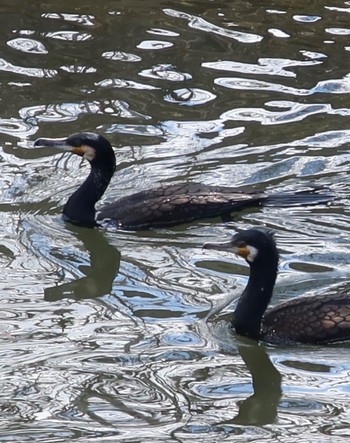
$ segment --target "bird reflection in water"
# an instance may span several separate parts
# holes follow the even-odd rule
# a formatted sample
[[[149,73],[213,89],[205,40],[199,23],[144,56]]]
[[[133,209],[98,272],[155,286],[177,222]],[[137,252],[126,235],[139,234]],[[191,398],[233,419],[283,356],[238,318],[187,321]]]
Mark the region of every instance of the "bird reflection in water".
[[[239,413],[232,419],[232,424],[251,425],[265,425],[275,422],[277,415],[277,407],[282,393],[281,384],[281,375],[272,363],[266,351],[265,346],[254,341],[242,338],[238,349],[239,353],[252,377],[253,394],[239,404]]]
[[[96,298],[111,293],[114,280],[119,270],[121,254],[115,247],[108,243],[104,232],[96,229],[79,228],[71,225],[70,230],[83,244],[86,251],[88,251],[90,258],[90,265],[82,265],[78,268],[85,276],[73,281],[49,287],[44,290],[44,297],[46,301],[54,301],[66,298],[81,299]]]
[[[218,429],[227,428],[238,425],[262,425],[273,423],[277,416],[277,408],[281,395],[281,375],[271,362],[264,345],[240,336],[238,350],[252,377],[253,395],[244,400],[239,402],[239,412],[232,420],[218,423],[213,428]],[[45,289],[45,301],[56,301],[64,298],[79,299],[96,298],[111,293],[114,280],[119,270],[120,262],[120,252],[113,246],[109,244],[103,231],[95,229],[82,228],[71,226],[70,230],[83,244],[90,257],[90,266],[82,265],[78,269],[85,275],[77,280],[56,285]]]

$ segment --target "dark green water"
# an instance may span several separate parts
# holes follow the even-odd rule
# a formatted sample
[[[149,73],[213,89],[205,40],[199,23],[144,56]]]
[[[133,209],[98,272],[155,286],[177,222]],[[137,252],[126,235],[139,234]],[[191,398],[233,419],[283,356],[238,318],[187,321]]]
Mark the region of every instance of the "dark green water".
[[[281,254],[280,273],[273,302],[305,294],[310,295],[347,289],[350,279],[349,201],[350,29],[350,1],[182,1],[26,2],[13,0],[0,2],[0,212],[2,228],[0,234],[0,366],[0,442],[85,442],[253,442],[348,441],[350,432],[349,399],[349,346],[259,346],[229,333],[228,315],[246,282],[248,269],[241,260],[200,248],[204,242],[228,238],[235,228],[265,226],[275,231]],[[36,137],[61,137],[80,131],[104,133],[114,145],[118,163],[117,172],[104,197],[105,202],[157,184],[190,181],[227,185],[253,184],[259,189],[277,190],[300,189],[310,185],[329,187],[339,198],[328,207],[250,210],[241,214],[227,227],[220,220],[199,222],[171,229],[132,233],[74,228],[61,222],[62,205],[87,174],[90,166],[74,157],[32,147]]]

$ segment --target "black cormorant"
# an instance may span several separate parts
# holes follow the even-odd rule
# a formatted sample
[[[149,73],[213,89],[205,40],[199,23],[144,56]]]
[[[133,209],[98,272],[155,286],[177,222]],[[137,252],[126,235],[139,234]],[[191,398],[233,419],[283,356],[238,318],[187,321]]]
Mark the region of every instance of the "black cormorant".
[[[295,298],[274,307],[265,312],[272,296],[278,269],[279,256],[274,238],[271,233],[254,229],[244,231],[233,236],[231,241],[223,243],[208,243],[202,246],[206,249],[222,250],[232,252],[244,258],[250,266],[250,276],[246,287],[238,302],[232,318],[232,324],[237,333],[257,340],[261,340],[273,343],[305,343],[316,344],[337,342],[350,339],[350,294],[343,293]]]
[[[241,210],[245,208],[263,205],[284,207],[294,205],[305,205],[325,203],[333,199],[333,196],[315,192],[314,190],[294,193],[281,193],[270,195],[255,192],[244,188],[235,188],[215,186],[210,186],[198,183],[188,183],[165,185],[135,193],[121,198],[116,201],[101,208],[96,216],[95,205],[104,193],[116,169],[115,155],[110,143],[105,137],[92,133],[78,133],[63,139],[51,139],[41,138],[35,141],[34,146],[50,147],[72,152],[88,160],[91,166],[91,172],[83,184],[71,195],[63,209],[64,218],[74,224],[85,226],[94,226],[106,220],[113,223],[118,229],[131,230],[146,229],[154,227],[165,227],[192,221],[197,219],[221,216],[228,217],[232,212]]]

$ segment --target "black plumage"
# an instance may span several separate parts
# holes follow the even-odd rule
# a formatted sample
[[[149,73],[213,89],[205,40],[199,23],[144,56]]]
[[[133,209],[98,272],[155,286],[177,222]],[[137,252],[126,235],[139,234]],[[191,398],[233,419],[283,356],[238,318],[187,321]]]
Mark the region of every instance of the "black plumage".
[[[187,183],[164,185],[123,197],[115,202],[102,207],[96,215],[95,205],[104,193],[116,169],[116,162],[114,152],[110,143],[105,137],[92,133],[79,133],[64,139],[37,139],[34,146],[51,147],[72,152],[87,159],[91,165],[91,171],[84,183],[73,193],[64,207],[63,212],[65,219],[75,224],[87,226],[94,226],[106,220],[113,223],[118,229],[133,230],[171,226],[204,218],[210,218],[219,216],[228,217],[231,213],[246,208],[260,206],[298,206],[325,203],[334,199],[332,195],[317,192],[313,190],[294,193],[278,193],[270,195],[256,192],[248,188],[241,187],[235,188],[228,187],[210,186],[198,183]]]
[[[254,339],[277,343],[281,342],[318,344],[342,341],[350,339],[350,294],[344,293],[302,297],[292,299],[266,311],[272,295],[278,270],[278,253],[275,241],[271,233],[253,229],[235,234],[230,242],[220,243],[208,243],[204,245],[204,249],[214,249],[232,252],[246,259],[250,267],[250,274],[247,285],[238,302],[232,318],[232,324],[237,333]]]

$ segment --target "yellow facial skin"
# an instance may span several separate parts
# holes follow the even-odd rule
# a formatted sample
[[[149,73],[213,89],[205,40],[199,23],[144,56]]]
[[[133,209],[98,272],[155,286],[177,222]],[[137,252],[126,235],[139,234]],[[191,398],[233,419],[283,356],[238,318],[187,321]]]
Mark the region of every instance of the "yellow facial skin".
[[[258,250],[254,247],[250,245],[245,244],[241,246],[235,246],[234,249],[234,253],[239,256],[251,263],[255,260],[258,254]]]
[[[95,149],[87,145],[80,145],[82,146],[70,148],[70,151],[82,157],[83,157],[89,161],[93,161],[95,157],[96,154]]]

